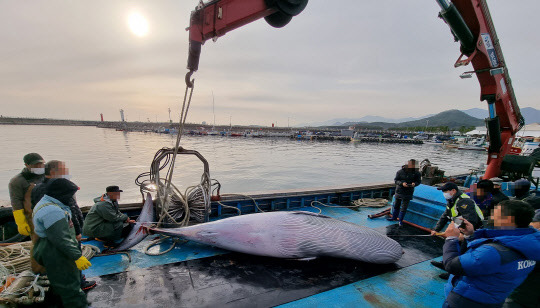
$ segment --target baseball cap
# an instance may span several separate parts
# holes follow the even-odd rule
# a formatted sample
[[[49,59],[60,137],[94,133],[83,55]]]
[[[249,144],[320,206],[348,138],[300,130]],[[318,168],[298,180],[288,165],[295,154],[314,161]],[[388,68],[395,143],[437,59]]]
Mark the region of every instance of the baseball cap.
[[[517,187],[530,188],[531,184],[528,180],[524,179],[519,179],[514,182],[514,185]]]
[[[109,186],[106,188],[106,192],[123,192],[123,190],[121,190],[120,191],[119,186]]]
[[[457,185],[456,184],[451,182],[447,182],[442,186],[437,188],[437,190],[448,191],[454,189],[458,190],[459,189]]]
[[[38,163],[45,163],[44,159],[37,153],[27,153],[23,158],[24,163],[28,165],[32,165]]]

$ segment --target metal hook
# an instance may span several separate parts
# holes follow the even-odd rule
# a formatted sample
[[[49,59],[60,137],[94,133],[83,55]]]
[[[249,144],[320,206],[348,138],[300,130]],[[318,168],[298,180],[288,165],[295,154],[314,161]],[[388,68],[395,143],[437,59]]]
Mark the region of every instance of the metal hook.
[[[193,88],[194,84],[194,79],[189,80],[194,72],[195,71],[191,70],[186,74],[185,78],[186,86],[189,88]]]

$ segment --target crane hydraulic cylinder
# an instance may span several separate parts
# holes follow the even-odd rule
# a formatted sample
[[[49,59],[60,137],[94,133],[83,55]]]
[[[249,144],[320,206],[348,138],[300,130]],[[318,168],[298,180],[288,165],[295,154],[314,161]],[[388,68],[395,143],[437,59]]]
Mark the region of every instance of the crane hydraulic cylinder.
[[[440,13],[441,18],[448,24],[451,30],[454,35],[459,41],[461,45],[461,50],[463,54],[470,55],[475,49],[476,42],[475,38],[459,12],[453,3],[449,3],[445,0],[437,0],[442,9]]]

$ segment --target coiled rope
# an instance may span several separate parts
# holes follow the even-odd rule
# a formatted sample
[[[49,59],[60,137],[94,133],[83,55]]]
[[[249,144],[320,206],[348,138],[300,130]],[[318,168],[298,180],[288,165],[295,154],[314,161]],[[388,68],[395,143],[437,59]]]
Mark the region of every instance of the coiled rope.
[[[9,245],[4,246],[0,246],[0,265],[9,270],[11,274],[19,274],[27,270],[31,270],[30,253],[33,246],[31,240],[26,242],[16,243]],[[99,253],[99,248],[93,245],[83,244],[82,247],[82,255],[89,259],[90,259]],[[3,279],[2,273],[0,273],[0,279]]]
[[[358,199],[353,201],[352,203],[353,205],[357,205],[359,207],[372,207],[376,208],[388,206],[389,201],[387,199],[381,198],[373,198],[371,199]]]
[[[314,204],[318,204],[326,207],[337,208],[348,208],[371,207],[383,207],[388,205],[388,200],[381,198],[376,198],[372,199],[358,199],[351,202],[351,205],[345,205],[341,206],[341,205],[326,204],[319,201],[312,201],[310,205],[312,207],[318,210],[319,210],[318,214],[322,214],[322,209],[315,206]]]

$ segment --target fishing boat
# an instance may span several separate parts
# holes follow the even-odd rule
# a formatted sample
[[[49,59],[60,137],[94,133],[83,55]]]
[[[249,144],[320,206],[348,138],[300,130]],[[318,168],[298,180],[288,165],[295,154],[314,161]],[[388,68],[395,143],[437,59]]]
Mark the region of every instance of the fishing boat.
[[[102,242],[92,240],[84,243],[95,247],[100,254],[91,259],[93,266],[83,272],[87,278],[97,280],[98,286],[87,293],[93,307],[129,306],[152,307],[302,307],[325,306],[360,307],[437,307],[443,304],[445,281],[436,277],[442,272],[430,265],[430,261],[441,260],[443,238],[427,236],[445,208],[446,202],[441,192],[434,186],[422,184],[416,187],[402,228],[382,218],[389,213],[388,206],[394,191],[395,183],[374,183],[366,185],[223,195],[219,196],[219,185],[212,183],[207,162],[193,151],[165,149],[166,155],[152,162],[148,182],[138,182],[142,192],[154,192],[158,213],[172,215],[166,209],[174,201],[169,196],[172,175],[163,177],[158,173],[167,166],[160,159],[169,158],[170,152],[196,155],[203,161],[204,169],[200,183],[192,186],[179,203],[187,206],[181,217],[188,217],[194,208],[193,219],[185,219],[186,225],[203,224],[235,216],[259,212],[292,211],[308,211],[369,228],[398,242],[403,249],[403,256],[396,262],[389,264],[378,264],[328,257],[311,260],[282,259],[250,255],[221,249],[191,241],[151,235],[122,253],[102,254],[107,250]],[[500,143],[500,150],[489,150],[502,156],[488,155],[488,166],[484,176],[489,178],[497,174],[500,161],[508,151],[507,139],[518,131],[523,121],[516,102],[506,67],[500,67],[497,58],[505,64],[485,1],[454,1],[437,1],[442,10],[440,15],[449,25],[456,38],[470,38],[470,40],[460,40],[462,53],[455,67],[472,63],[476,71],[466,72],[465,76],[474,74],[491,88],[482,92],[484,100],[489,100],[490,117],[487,121],[491,143]],[[263,16],[274,27],[283,27],[307,5],[307,1],[276,1],[280,6],[267,7],[268,1],[228,2],[225,10],[220,0],[200,4],[191,15],[188,72],[186,76],[186,95],[193,86],[192,76],[198,68],[201,45],[209,38],[215,39],[230,31]],[[143,208],[142,203],[122,205],[121,209],[132,218],[138,218]],[[463,175],[443,179],[463,185],[472,182]],[[4,220],[3,235],[13,232],[13,224],[8,217]],[[380,203],[386,208],[362,206],[375,198],[386,200]],[[49,306],[47,297],[43,306]],[[451,10],[453,18],[446,16]],[[170,178],[167,184],[162,178]],[[471,30],[467,24],[476,26]],[[500,129],[507,130],[502,135]]]
[[[470,140],[463,144],[458,146],[457,149],[462,150],[483,151],[487,151],[488,145],[484,138],[480,138],[475,138],[471,140]]]
[[[129,306],[154,307],[162,306],[203,307],[218,306],[223,307],[270,306],[305,307],[331,302],[340,297],[340,304],[373,305],[377,303],[434,306],[442,302],[444,281],[436,277],[441,271],[429,265],[430,260],[440,260],[443,240],[439,238],[418,236],[427,234],[420,226],[432,227],[444,209],[444,201],[441,194],[433,187],[422,185],[417,188],[414,199],[411,203],[406,226],[398,230],[396,224],[382,218],[369,219],[385,213],[381,208],[350,207],[351,201],[377,198],[387,200],[391,198],[395,186],[391,183],[257,193],[248,193],[240,195],[223,195],[220,201],[211,202],[210,221],[262,211],[304,211],[323,214],[327,216],[368,227],[393,238],[403,247],[404,255],[397,263],[378,265],[343,259],[323,258],[309,261],[268,258],[236,253],[193,242],[179,241],[169,238],[154,245],[155,236],[151,236],[122,254],[97,256],[91,259],[92,266],[83,272],[87,278],[97,281],[97,287],[87,293],[93,307]],[[385,289],[398,284],[399,291],[408,294],[420,288],[426,292],[422,295],[406,298],[386,294]],[[142,204],[122,204],[122,211],[135,218],[139,215]],[[86,241],[101,251],[106,250],[102,241]]]

